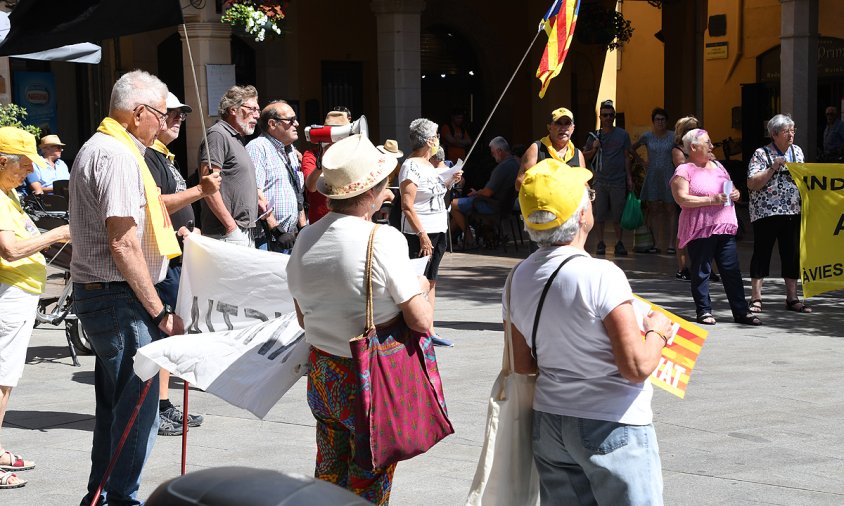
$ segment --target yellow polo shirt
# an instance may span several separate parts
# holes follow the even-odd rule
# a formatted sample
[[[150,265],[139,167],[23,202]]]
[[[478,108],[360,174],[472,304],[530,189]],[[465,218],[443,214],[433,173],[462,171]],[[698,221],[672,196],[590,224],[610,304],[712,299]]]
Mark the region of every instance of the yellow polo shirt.
[[[46,279],[46,264],[42,253],[36,253],[28,257],[11,262],[0,257],[0,283],[14,286],[34,294],[39,294],[43,292]],[[40,232],[28,215],[23,212],[15,189],[7,193],[0,191],[0,231],[12,231],[17,240],[24,240],[40,235]]]

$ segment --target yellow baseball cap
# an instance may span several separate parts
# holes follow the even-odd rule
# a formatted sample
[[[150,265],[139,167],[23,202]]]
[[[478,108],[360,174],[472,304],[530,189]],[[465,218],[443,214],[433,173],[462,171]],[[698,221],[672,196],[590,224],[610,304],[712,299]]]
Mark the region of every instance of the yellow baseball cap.
[[[579,167],[572,167],[560,161],[549,158],[540,162],[527,170],[519,194],[519,202],[526,227],[536,230],[547,230],[562,225],[573,215],[582,202],[586,183],[592,178],[592,174],[589,170]],[[547,211],[552,213],[557,217],[552,222],[537,224],[529,222],[528,217],[535,211]]]
[[[567,117],[574,121],[573,113],[567,108],[562,107],[554,110],[551,114],[552,122],[556,122],[563,117]]]
[[[44,166],[48,163],[38,154],[36,147],[36,141],[33,135],[21,129],[14,127],[0,127],[0,153],[8,154],[23,155],[30,159],[32,163]]]

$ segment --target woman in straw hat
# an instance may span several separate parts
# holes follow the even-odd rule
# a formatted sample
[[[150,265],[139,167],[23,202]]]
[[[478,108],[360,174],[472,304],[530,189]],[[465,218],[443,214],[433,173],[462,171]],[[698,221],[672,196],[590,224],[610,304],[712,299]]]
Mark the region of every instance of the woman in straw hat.
[[[45,260],[40,251],[56,242],[70,240],[69,226],[65,225],[41,234],[30,218],[24,213],[15,190],[33,170],[33,163],[47,163],[37,154],[34,135],[13,127],[2,127],[0,131],[0,426],[3,420],[12,388],[16,386],[23,371],[28,344],[31,336],[39,295],[43,292],[46,279],[46,269]],[[0,452],[0,489],[24,487],[26,481],[20,479],[12,472],[33,469],[35,464],[2,448]]]
[[[340,485],[377,504],[388,503],[395,465],[369,472],[353,462],[355,440],[353,399],[356,385],[353,373],[349,338],[360,333],[365,323],[366,296],[364,282],[368,238],[374,225],[369,219],[388,196],[387,178],[395,166],[396,158],[378,151],[364,135],[353,135],[334,144],[323,156],[323,173],[317,184],[317,190],[328,198],[329,212],[316,223],[301,230],[287,266],[289,289],[294,298],[299,322],[311,347],[308,381],[308,403],[317,422],[317,446],[316,477]],[[372,266],[372,292],[375,324],[387,322],[401,314],[409,328],[426,333],[432,326],[433,310],[427,298],[429,287],[427,280],[415,275],[411,266],[404,237],[392,227],[382,227],[375,233]]]

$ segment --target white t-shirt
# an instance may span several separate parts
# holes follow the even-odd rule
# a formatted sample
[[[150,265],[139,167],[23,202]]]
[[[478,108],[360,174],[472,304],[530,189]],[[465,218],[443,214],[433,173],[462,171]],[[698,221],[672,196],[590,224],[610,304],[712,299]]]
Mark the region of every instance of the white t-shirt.
[[[444,197],[447,191],[445,184],[440,178],[433,166],[419,164],[416,160],[408,159],[402,165],[398,177],[399,185],[407,179],[415,184],[417,188],[414,204],[414,209],[424,231],[429,234],[447,232],[447,213]],[[403,213],[401,227],[403,233],[416,234],[417,232]]]
[[[652,422],[651,398],[653,389],[649,382],[632,383],[621,376],[615,361],[610,339],[602,322],[608,314],[621,304],[632,299],[632,292],[624,273],[610,261],[592,258],[588,256],[573,259],[561,269],[548,292],[542,310],[536,340],[539,371],[533,405],[535,410],[559,415],[618,422],[634,425],[645,425]],[[523,334],[529,347],[537,307],[545,283],[561,262],[573,254],[584,254],[583,250],[567,246],[542,248],[527,258],[514,273],[511,289],[511,316],[513,325]],[[503,297],[505,319],[507,317],[506,293]]]
[[[368,238],[374,223],[359,218],[330,212],[316,223],[304,228],[298,236],[287,267],[289,289],[304,315],[306,341],[325,352],[342,357],[352,357],[348,341],[364,331],[366,302],[364,279]],[[384,323],[395,317],[400,311],[398,304],[405,302],[421,292],[419,282],[410,263],[406,239],[393,227],[381,226],[376,233],[373,250],[372,280],[375,324]]]

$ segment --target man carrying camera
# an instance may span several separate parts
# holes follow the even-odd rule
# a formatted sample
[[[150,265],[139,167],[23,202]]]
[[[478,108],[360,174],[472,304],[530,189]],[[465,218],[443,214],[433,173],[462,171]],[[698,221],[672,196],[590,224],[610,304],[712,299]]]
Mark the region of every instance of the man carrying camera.
[[[266,200],[266,228],[272,237],[260,233],[256,234],[256,246],[260,249],[273,249],[287,253],[292,248],[298,231],[305,225],[304,202],[304,178],[301,173],[299,160],[293,144],[298,138],[298,123],[295,113],[288,103],[282,100],[272,102],[264,108],[259,119],[261,135],[248,143],[246,149],[256,169],[256,178],[259,200]],[[276,243],[273,248],[268,248],[270,242]]]

